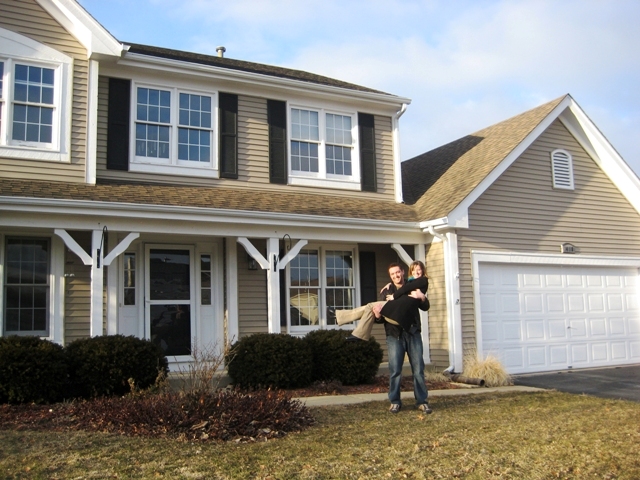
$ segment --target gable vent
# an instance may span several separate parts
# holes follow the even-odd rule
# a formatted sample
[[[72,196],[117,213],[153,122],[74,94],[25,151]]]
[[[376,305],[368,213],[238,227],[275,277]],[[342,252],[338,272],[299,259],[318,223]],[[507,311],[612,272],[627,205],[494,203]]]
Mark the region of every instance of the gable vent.
[[[572,157],[567,151],[558,149],[551,153],[552,165],[553,187],[561,189],[567,189],[574,190],[574,184],[572,162]]]

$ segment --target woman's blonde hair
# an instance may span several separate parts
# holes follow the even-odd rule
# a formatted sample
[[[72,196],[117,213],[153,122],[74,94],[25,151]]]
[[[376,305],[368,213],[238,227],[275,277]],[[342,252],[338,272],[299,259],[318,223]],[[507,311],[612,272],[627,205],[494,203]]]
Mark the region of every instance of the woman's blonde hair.
[[[426,268],[424,263],[421,261],[413,261],[409,266],[409,274],[413,276],[413,271],[415,267],[419,265],[422,269],[423,275],[428,278],[429,278],[426,272]]]

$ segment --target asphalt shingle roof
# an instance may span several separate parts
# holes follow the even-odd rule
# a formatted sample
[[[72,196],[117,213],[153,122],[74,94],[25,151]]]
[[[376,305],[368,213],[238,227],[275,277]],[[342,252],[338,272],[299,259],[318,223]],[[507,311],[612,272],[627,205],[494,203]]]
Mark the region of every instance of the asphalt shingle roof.
[[[413,158],[402,163],[402,173],[403,195],[406,204],[414,205],[419,218],[423,221],[445,217],[470,194],[476,186],[515,149],[566,96],[564,96],[533,109]]]
[[[104,182],[93,185],[75,183],[53,182],[7,179],[0,179],[0,196],[64,200],[72,200],[175,207],[195,207],[207,209],[225,209],[242,211],[308,215],[327,217],[414,222],[418,221],[413,207],[386,200],[361,199],[350,197],[303,193],[286,193],[211,187],[156,185],[114,182]]]
[[[229,58],[201,54],[132,43],[124,43],[130,46],[128,52],[138,54],[212,66],[288,79],[359,91],[387,95],[393,98],[391,94],[335,79],[299,70],[291,69]]]

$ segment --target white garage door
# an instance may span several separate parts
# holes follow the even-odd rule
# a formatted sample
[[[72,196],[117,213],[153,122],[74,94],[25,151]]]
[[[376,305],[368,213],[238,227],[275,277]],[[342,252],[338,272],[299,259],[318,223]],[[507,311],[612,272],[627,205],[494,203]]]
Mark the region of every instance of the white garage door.
[[[528,265],[479,263],[480,323],[483,353],[496,355],[511,374],[636,363],[640,363],[640,319],[638,270],[634,268]]]

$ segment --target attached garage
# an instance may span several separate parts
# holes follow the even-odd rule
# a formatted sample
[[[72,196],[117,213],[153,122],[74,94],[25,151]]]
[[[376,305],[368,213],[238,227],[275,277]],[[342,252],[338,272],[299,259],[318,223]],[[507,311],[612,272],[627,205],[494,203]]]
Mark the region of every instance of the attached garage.
[[[639,271],[636,260],[622,260],[613,262],[609,259],[581,259],[585,264],[571,264],[553,265],[537,263],[545,260],[539,257],[519,258],[532,263],[517,263],[519,259],[509,255],[508,263],[481,261],[492,255],[476,255],[476,283],[475,288],[478,346],[483,355],[492,354],[498,357],[510,373],[526,373],[567,369],[640,363],[640,309],[638,299],[640,295]]]

